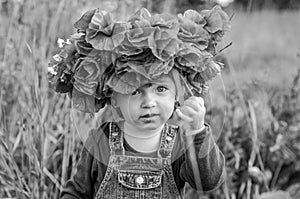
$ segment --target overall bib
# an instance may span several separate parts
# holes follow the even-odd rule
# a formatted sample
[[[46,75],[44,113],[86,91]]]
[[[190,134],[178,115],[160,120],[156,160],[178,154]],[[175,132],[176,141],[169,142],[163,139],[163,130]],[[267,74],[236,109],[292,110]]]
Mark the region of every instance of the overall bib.
[[[159,149],[157,152],[157,157],[143,157],[126,155],[123,144],[123,131],[114,123],[110,123],[109,143],[111,154],[106,172],[103,180],[96,195],[95,199],[181,199],[181,197],[174,180],[171,164],[171,154],[174,144],[176,136],[176,129],[171,127],[166,124],[163,129]]]

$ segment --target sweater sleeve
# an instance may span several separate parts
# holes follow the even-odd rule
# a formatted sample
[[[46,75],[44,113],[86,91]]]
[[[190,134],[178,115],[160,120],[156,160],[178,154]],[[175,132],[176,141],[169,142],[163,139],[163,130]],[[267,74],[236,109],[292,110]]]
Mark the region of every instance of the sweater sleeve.
[[[194,189],[206,192],[211,191],[215,189],[224,182],[224,178],[225,164],[225,160],[224,156],[217,146],[210,130],[209,126],[206,125],[206,128],[202,131],[194,135],[190,136],[183,136],[184,143],[186,149],[183,156],[183,161],[180,167],[180,171],[179,175],[182,180],[189,183]]]
[[[62,199],[92,199],[95,195],[101,183],[107,168],[107,164],[109,156],[109,150],[107,136],[107,132],[105,133],[100,129],[95,129],[89,132],[89,135],[82,150],[79,161],[77,163],[74,174],[67,182],[63,188],[60,197]]]
[[[93,188],[93,181],[94,181],[93,177],[97,175],[96,171],[93,170],[93,166],[94,158],[86,148],[83,148],[79,161],[76,167],[76,171],[70,180],[68,180],[66,184],[61,193],[61,199],[91,199],[93,196],[94,191]]]

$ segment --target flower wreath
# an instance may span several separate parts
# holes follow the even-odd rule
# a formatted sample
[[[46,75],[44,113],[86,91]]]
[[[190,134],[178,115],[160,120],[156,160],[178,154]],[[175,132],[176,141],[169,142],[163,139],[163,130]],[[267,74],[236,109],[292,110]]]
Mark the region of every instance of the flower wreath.
[[[113,90],[122,93],[131,93],[138,88],[141,76],[152,79],[169,72],[172,68],[176,68],[184,79],[191,90],[196,95],[204,95],[207,90],[207,81],[219,74],[223,64],[213,61],[217,42],[221,40],[224,32],[230,28],[228,15],[218,5],[209,10],[199,12],[190,9],[176,17],[166,14],[159,14],[151,15],[147,9],[143,8],[138,11],[126,21],[114,21],[110,13],[97,9],[86,12],[73,26],[78,30],[66,41],[59,39],[58,41],[61,51],[52,58],[48,66],[48,77],[50,86],[60,93],[69,93],[72,99],[73,107],[84,112],[96,112],[110,102],[110,98]]]

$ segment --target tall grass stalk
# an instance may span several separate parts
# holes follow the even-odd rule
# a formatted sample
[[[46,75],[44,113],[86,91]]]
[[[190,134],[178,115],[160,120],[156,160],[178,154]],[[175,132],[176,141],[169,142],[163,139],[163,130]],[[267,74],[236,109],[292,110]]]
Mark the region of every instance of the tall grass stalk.
[[[95,7],[106,8],[125,17],[135,11],[139,4],[132,0],[120,1],[96,1],[64,0],[42,1],[36,0],[26,1],[13,0],[8,1],[11,6],[7,16],[1,14],[0,21],[2,25],[0,37],[4,36],[5,43],[0,46],[1,57],[0,73],[0,198],[37,199],[58,198],[61,188],[69,177],[75,172],[75,165],[79,155],[82,142],[76,132],[74,124],[88,130],[88,119],[78,113],[72,120],[70,111],[71,105],[70,99],[66,96],[55,94],[47,87],[47,63],[51,56],[57,51],[56,42],[58,37],[66,38],[72,31],[72,25],[84,11]],[[263,187],[258,187],[251,179],[241,180],[239,184],[232,184],[232,178],[236,177],[234,171],[243,171],[245,158],[247,163],[246,167],[257,166],[263,171],[270,169],[262,152],[259,137],[263,132],[258,127],[263,122],[259,120],[260,115],[256,113],[255,103],[246,97],[243,92],[242,83],[244,79],[251,80],[254,74],[260,77],[257,68],[272,69],[270,74],[280,75],[280,79],[275,79],[281,83],[283,78],[287,79],[280,71],[294,71],[295,59],[290,57],[299,48],[298,29],[297,13],[283,13],[279,15],[269,12],[262,12],[254,15],[239,13],[234,18],[233,31],[229,39],[234,45],[225,51],[230,58],[229,71],[224,76],[225,87],[232,81],[247,122],[246,126],[238,126],[250,131],[249,139],[252,144],[250,154],[243,154],[240,137],[234,134],[237,130],[230,119],[234,118],[232,112],[228,111],[223,134],[226,145],[228,163],[227,168],[227,174],[228,180],[223,187],[223,192],[218,197],[229,199],[250,197],[263,191]],[[299,90],[296,86],[290,89],[294,97],[287,96],[282,104],[274,112],[274,117],[278,118],[282,116],[283,109],[289,113],[293,119],[286,119],[288,136],[297,130],[295,115],[299,112]],[[277,164],[271,183],[265,182],[265,190],[279,188],[278,180],[287,160],[282,157],[282,163]],[[290,149],[290,160],[298,161],[299,157]],[[282,132],[278,130],[272,130],[273,137]],[[237,105],[229,100],[228,107]],[[231,98],[229,88],[225,96]],[[294,125],[293,130],[289,130],[290,125]],[[267,100],[274,100],[269,95]],[[279,142],[279,153],[282,150]],[[258,33],[252,30],[261,30]],[[232,167],[230,160],[234,163]],[[284,30],[290,33],[285,34]]]
[[[49,94],[47,82],[46,65],[49,59],[49,54],[52,53],[57,33],[64,26],[61,22],[70,20],[67,18],[63,19],[62,14],[67,1],[63,1],[58,1],[58,9],[52,10],[47,2],[32,1],[28,2],[14,1],[14,13],[10,18],[1,70],[4,72],[1,76],[1,118],[1,143],[3,146],[1,151],[4,158],[0,165],[2,169],[10,174],[11,184],[11,188],[5,190],[2,197],[33,198],[57,198],[59,191],[51,191],[50,181],[56,186],[54,190],[60,190],[59,170],[57,174],[50,173],[58,171],[53,170],[51,161],[49,161],[49,151],[52,147],[53,143],[47,136],[55,126],[60,124],[65,127],[64,121],[55,120],[49,123],[51,115],[58,115],[63,114],[65,118],[69,113],[60,112],[60,106],[55,110],[53,104],[49,105]],[[57,139],[57,137],[65,134],[64,130],[59,133],[55,132],[52,138]],[[55,1],[50,5],[55,7]],[[39,19],[30,18],[39,16]],[[25,24],[18,25],[20,21]],[[64,102],[61,106],[65,107]],[[7,101],[10,99],[14,101]],[[17,128],[14,126],[18,124]]]
[[[56,41],[59,36],[65,39],[72,33],[72,25],[81,14],[89,9],[97,7],[115,9],[109,11],[120,12],[119,1],[92,1],[86,2],[78,0],[30,1],[19,1],[15,0],[7,2],[11,6],[7,13],[12,13],[0,18],[6,26],[1,31],[5,37],[5,44],[2,50],[0,70],[0,111],[0,151],[1,155],[0,168],[0,183],[0,197],[40,199],[57,198],[62,186],[74,171],[73,167],[78,158],[80,141],[74,127],[74,122],[70,118],[71,101],[66,97],[55,94],[48,89],[47,78],[47,63],[52,55],[57,51]],[[127,10],[135,11],[137,5],[133,6],[131,1],[122,2],[129,9],[120,11],[122,16],[128,15]],[[77,123],[85,123],[85,119],[79,116]]]

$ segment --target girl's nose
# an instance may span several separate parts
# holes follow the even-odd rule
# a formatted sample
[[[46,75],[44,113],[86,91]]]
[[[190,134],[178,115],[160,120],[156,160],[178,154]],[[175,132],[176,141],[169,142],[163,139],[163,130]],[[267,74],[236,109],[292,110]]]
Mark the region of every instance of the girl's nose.
[[[156,106],[155,96],[150,92],[145,92],[143,96],[142,97],[142,105],[141,103],[142,108],[151,108]]]

